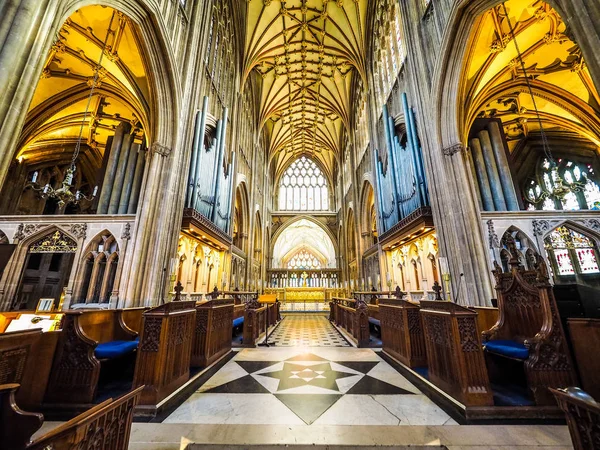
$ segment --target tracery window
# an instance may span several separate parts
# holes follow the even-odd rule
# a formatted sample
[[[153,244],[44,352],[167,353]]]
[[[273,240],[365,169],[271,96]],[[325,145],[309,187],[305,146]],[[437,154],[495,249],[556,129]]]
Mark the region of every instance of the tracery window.
[[[587,209],[600,210],[600,186],[598,182],[592,164],[587,165],[564,159],[559,159],[554,168],[548,159],[543,159],[540,163],[534,179],[528,180],[525,189],[525,198],[528,203],[528,210],[574,210]],[[563,187],[568,187],[568,192],[564,192]]]
[[[313,160],[303,156],[290,165],[281,178],[279,190],[279,209],[291,211],[323,211],[329,209],[329,191],[327,181],[321,170]]]
[[[231,88],[235,71],[230,70],[232,55],[235,54],[234,47],[235,39],[232,20],[228,2],[216,2],[213,10],[213,14],[210,24],[205,62],[210,77],[221,99],[224,103],[228,103],[231,96]]]
[[[321,262],[312,254],[305,250],[303,250],[292,257],[288,263],[288,269],[293,270],[303,269],[310,270],[316,270],[321,269]]]
[[[588,237],[562,225],[552,232],[545,240],[545,246],[549,256],[554,261],[556,273],[560,276],[564,276],[575,275],[576,273],[587,274],[591,274],[600,273],[598,262],[598,252],[595,243]]]

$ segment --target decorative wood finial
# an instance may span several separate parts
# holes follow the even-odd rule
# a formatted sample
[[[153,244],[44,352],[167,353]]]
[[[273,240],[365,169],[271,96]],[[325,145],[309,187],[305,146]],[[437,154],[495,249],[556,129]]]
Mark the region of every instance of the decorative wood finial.
[[[437,279],[433,284],[432,289],[435,293],[435,300],[443,300],[441,296],[442,286],[438,283]]]
[[[178,281],[174,289],[175,293],[175,301],[180,301],[181,299],[181,293],[184,289],[180,281]]]

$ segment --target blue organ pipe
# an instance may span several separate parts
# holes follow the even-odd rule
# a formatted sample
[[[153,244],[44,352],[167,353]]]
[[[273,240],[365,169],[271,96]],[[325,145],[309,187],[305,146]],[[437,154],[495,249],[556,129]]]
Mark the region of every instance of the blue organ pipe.
[[[188,209],[191,206],[193,197],[194,186],[196,183],[196,169],[198,157],[198,151],[200,127],[201,117],[202,113],[198,110],[196,114],[195,125],[195,130],[192,148],[192,152],[189,171],[189,179],[185,204]]]
[[[414,148],[416,149],[417,161],[419,170],[420,184],[422,190],[422,194],[424,202],[424,206],[429,204],[428,194],[427,179],[425,174],[422,151],[418,143],[418,138],[416,130],[416,125],[415,116],[413,110],[409,108],[412,133],[412,138],[414,142]]]
[[[394,119],[388,115],[389,132],[390,136],[391,145],[389,155],[391,166],[388,170],[388,174],[391,167],[393,185],[394,187],[393,191],[397,206],[398,220],[400,220],[400,205],[398,192],[399,192],[398,174],[398,170],[395,159],[395,156],[398,150],[395,140],[398,140],[395,134]],[[388,107],[384,106],[385,110]]]
[[[419,199],[419,203],[422,205],[424,204],[422,194],[420,187],[419,173],[418,168],[417,157],[417,150],[413,136],[412,124],[410,118],[410,110],[408,104],[407,97],[405,93],[403,93],[402,98],[404,113],[406,119],[405,121],[407,132],[408,142],[410,142],[411,157],[414,177],[416,182],[418,195]]]
[[[198,138],[198,151],[195,169],[194,183],[192,195],[191,207],[195,207],[198,200],[198,192],[201,176],[203,155],[205,151],[204,146],[204,138],[208,113],[208,103],[209,99],[206,95],[203,101],[203,105],[201,119],[199,127],[196,131],[196,135]]]
[[[387,229],[384,218],[383,212],[385,208],[383,202],[381,181],[380,176],[380,170],[379,168],[380,164],[378,156],[378,150],[374,149],[375,164],[376,186],[377,194],[378,192],[379,206],[378,210],[380,217],[380,224],[385,229],[381,232],[385,232]]]
[[[220,178],[219,173],[222,169],[223,160],[225,145],[225,141],[227,129],[228,112],[228,108],[225,108],[223,117],[222,121],[221,134],[219,141],[217,157],[216,159],[217,163],[215,167],[215,175],[216,181],[214,185],[214,202],[211,217],[212,222],[215,223],[216,218],[217,214],[218,202],[218,198],[221,176]]]
[[[231,226],[233,221],[231,215],[231,211],[233,195],[233,191],[235,188],[235,182],[237,170],[236,165],[237,165],[236,152],[233,152],[232,156],[232,160],[230,164],[230,182],[228,200],[228,206],[226,212],[227,216],[228,214],[226,225],[226,231],[228,234],[231,230]]]

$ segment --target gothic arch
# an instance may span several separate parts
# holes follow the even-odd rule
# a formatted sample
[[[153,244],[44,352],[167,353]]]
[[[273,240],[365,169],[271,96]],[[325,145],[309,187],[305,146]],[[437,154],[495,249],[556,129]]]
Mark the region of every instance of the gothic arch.
[[[360,205],[360,226],[362,234],[365,238],[366,248],[369,248],[376,243],[378,238],[376,201],[374,188],[370,181],[365,180],[362,187]]]
[[[249,202],[249,197],[246,183],[243,181],[238,184],[235,193],[235,200],[233,224],[232,234],[233,240],[233,244],[245,252],[247,252],[248,234],[250,221]]]
[[[270,249],[272,254],[273,247],[278,238],[284,230],[300,220],[307,220],[312,222],[323,230],[328,235],[332,242],[336,252],[336,254],[339,254],[339,243],[336,237],[332,231],[326,226],[321,222],[312,216],[305,214],[297,215],[292,219],[288,222],[278,228],[273,234],[270,241]]]
[[[465,91],[467,81],[464,75],[464,62],[469,51],[473,35],[473,30],[482,18],[483,14],[503,2],[499,0],[461,0],[454,3],[448,19],[448,24],[445,35],[441,41],[440,57],[432,81],[432,97],[434,101],[434,131],[433,135],[437,135],[443,149],[452,148],[458,144],[465,145],[468,125],[462,111],[462,97]],[[572,16],[565,14],[560,2],[556,0],[545,1],[555,9],[575,36],[576,42],[580,45],[585,58],[593,56],[589,44],[593,41],[599,41],[597,36],[590,38],[574,23],[582,13]],[[590,68],[592,78],[597,78],[600,74],[596,73]],[[598,66],[595,60],[593,66]]]

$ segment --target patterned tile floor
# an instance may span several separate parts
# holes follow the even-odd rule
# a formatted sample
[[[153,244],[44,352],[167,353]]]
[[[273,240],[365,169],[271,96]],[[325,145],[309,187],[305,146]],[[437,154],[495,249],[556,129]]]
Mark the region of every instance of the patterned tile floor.
[[[350,345],[346,340],[330,323],[326,315],[316,314],[298,313],[300,314],[288,314],[284,315],[284,319],[269,338],[269,342],[273,343],[277,346],[288,347],[350,347]]]
[[[456,425],[456,422],[371,349],[320,347],[272,347],[268,348],[250,348],[240,351],[166,419],[163,423],[220,424],[327,425]],[[315,317],[314,322],[319,324],[319,318]]]

